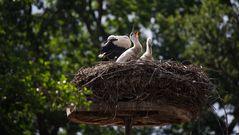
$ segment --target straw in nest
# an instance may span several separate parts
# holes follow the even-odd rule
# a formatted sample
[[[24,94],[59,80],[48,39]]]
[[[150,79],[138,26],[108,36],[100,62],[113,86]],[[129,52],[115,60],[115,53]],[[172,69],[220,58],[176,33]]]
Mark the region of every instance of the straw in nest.
[[[159,105],[168,105],[187,110],[192,114],[196,115],[199,111],[207,102],[210,95],[211,84],[207,76],[202,68],[194,65],[184,65],[180,63],[174,61],[170,61],[138,62],[132,61],[132,62],[121,64],[123,63],[107,62],[100,63],[93,67],[85,68],[80,69],[72,81],[79,89],[79,90],[83,87],[88,87],[93,91],[93,95],[89,96],[94,103],[105,103],[110,108],[114,108],[120,102],[135,102],[140,104],[142,102],[148,102],[153,103]]]

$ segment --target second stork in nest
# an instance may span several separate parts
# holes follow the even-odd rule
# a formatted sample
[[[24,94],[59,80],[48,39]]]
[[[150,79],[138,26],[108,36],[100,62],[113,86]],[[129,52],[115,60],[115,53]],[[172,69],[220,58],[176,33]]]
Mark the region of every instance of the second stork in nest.
[[[145,53],[141,56],[139,60],[151,61],[155,60],[154,59],[152,55],[152,39],[149,37],[148,36],[146,43],[146,49]]]
[[[110,35],[107,40],[104,44],[101,49],[101,54],[97,56],[100,58],[104,61],[114,60],[116,59],[131,46],[131,42],[128,36],[114,35]]]
[[[140,42],[139,41],[139,37],[138,32],[132,33],[134,32],[131,32],[130,37],[130,38],[133,43],[133,47],[130,48],[120,55],[118,59],[115,61],[118,63],[122,63],[127,62],[132,60],[136,60],[141,52],[142,50],[142,46]]]

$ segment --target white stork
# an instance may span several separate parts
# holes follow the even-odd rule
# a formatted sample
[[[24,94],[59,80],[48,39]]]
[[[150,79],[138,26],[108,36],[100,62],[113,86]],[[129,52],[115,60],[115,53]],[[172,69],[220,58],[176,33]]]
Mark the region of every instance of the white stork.
[[[128,36],[116,35],[118,36],[114,35],[110,35],[107,39],[107,40],[104,44],[101,49],[101,54],[98,55],[99,58],[102,58],[103,61],[113,60],[117,58],[131,46],[131,42]]]
[[[149,37],[148,36],[146,43],[146,50],[144,54],[140,57],[140,60],[153,61],[154,59],[152,55],[152,39]]]
[[[130,37],[130,38],[133,43],[133,47],[130,48],[120,55],[118,59],[117,58],[116,62],[119,63],[127,62],[131,60],[137,59],[142,50],[142,46],[140,42],[139,43],[139,39],[138,32],[135,33],[131,32]]]

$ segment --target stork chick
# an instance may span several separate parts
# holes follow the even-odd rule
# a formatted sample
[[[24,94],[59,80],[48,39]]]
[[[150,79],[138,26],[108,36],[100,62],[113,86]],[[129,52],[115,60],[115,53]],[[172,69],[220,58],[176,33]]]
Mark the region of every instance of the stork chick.
[[[118,63],[129,62],[127,61],[135,60],[139,57],[139,53],[140,54],[142,50],[142,46],[140,42],[139,41],[139,37],[138,32],[135,33],[131,32],[130,37],[130,38],[133,43],[133,47],[130,48],[120,55],[119,58],[115,61]]]
[[[146,50],[144,54],[140,57],[140,60],[153,61],[154,59],[152,55],[152,40],[149,36],[149,38],[147,38],[146,45]]]

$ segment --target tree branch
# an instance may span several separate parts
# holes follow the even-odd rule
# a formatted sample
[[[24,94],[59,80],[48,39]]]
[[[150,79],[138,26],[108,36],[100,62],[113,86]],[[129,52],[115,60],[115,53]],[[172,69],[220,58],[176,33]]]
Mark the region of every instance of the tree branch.
[[[106,34],[102,26],[101,22],[104,11],[103,8],[103,0],[99,0],[99,6],[98,13],[99,15],[97,19],[97,32],[100,33],[103,38],[106,38]]]
[[[89,0],[88,7],[89,5],[89,11],[91,14],[93,18],[93,20],[95,20],[96,22],[97,19],[92,8],[92,3],[91,5],[92,1],[93,0]]]
[[[89,11],[86,11],[86,5],[87,7],[86,1],[82,1],[82,3],[81,7],[76,9],[77,13],[80,15],[82,23],[83,21],[84,23],[85,24],[87,29],[91,36],[92,35],[94,34],[92,29],[91,28],[92,21],[88,18],[90,17],[86,17],[88,16],[83,13],[87,13]]]

